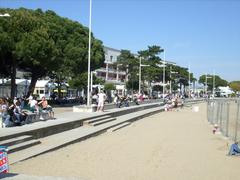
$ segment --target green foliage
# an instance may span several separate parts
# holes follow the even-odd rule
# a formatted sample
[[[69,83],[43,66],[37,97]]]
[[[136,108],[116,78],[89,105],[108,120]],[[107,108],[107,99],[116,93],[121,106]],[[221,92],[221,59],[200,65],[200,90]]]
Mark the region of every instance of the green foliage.
[[[233,81],[229,83],[230,88],[234,91],[236,92],[240,92],[240,81]]]
[[[121,54],[119,55],[116,63],[115,64],[116,67],[118,64],[119,69],[127,72],[129,76],[133,76],[134,73],[135,75],[138,69],[139,63],[139,62],[137,58],[135,58],[133,54],[128,50],[121,50]]]
[[[70,80],[69,79],[69,83],[70,87],[80,89],[87,89],[87,85],[88,73],[86,72],[81,74],[80,74],[76,76]]]
[[[104,86],[104,88],[106,91],[115,90],[116,88],[113,83],[105,83]]]
[[[225,80],[223,78],[222,80],[220,76],[216,75],[215,76],[207,74],[208,75],[201,75],[199,79],[199,83],[203,84],[205,87],[206,83],[206,76],[207,78],[207,82],[208,90],[211,90],[213,87],[213,82],[215,78],[215,88],[216,88],[220,86],[227,86],[228,84],[229,83]]]
[[[152,46],[148,46],[148,48],[147,50],[143,50],[138,52],[139,56],[143,58],[142,63],[142,64],[146,64],[151,66],[142,68],[142,80],[153,81],[162,81],[163,77],[162,75],[163,69],[164,68],[160,68],[156,65],[161,64],[162,64],[162,61],[160,57],[159,56],[163,51],[163,49],[159,46],[154,45]],[[166,78],[167,80],[167,75]]]
[[[129,80],[126,84],[126,88],[130,90],[138,90],[139,86],[139,81],[138,80],[133,78],[132,80],[131,76]]]
[[[31,80],[30,91],[33,91],[37,79],[47,75],[60,73],[65,77],[73,77],[76,83],[72,83],[75,87],[77,84],[81,85],[77,88],[81,88],[83,83],[78,84],[83,78],[79,75],[87,71],[88,39],[88,29],[77,22],[72,21],[66,18],[62,18],[52,11],[48,11],[44,12],[40,9],[32,10],[22,8],[18,9],[4,9],[0,8],[0,13],[8,12],[11,16],[7,18],[0,18],[0,73],[7,77],[11,75],[15,82],[14,74],[17,68],[31,73]],[[103,65],[104,59],[104,54],[102,42],[96,39],[92,35],[91,54],[91,69],[95,69]]]

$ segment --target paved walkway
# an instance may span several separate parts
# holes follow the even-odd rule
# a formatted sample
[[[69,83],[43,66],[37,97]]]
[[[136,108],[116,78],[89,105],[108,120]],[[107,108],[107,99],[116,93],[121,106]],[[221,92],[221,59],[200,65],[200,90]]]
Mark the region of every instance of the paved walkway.
[[[67,110],[68,111],[61,110],[55,115],[56,119],[55,120],[39,121],[34,123],[28,124],[22,126],[7,128],[1,128],[0,131],[0,138],[4,136],[7,136],[13,134],[24,132],[32,131],[32,130],[46,127],[53,126],[66,123],[77,121],[88,118],[95,117],[102,115],[105,115],[117,112],[126,110],[127,109],[133,109],[141,106],[132,106],[128,107],[118,108],[112,109],[108,109],[104,111],[106,112],[93,112],[95,113],[81,112],[82,113],[74,112],[70,111],[68,107]],[[160,104],[158,103],[151,103],[147,104],[140,105],[143,106],[147,106],[153,104]]]

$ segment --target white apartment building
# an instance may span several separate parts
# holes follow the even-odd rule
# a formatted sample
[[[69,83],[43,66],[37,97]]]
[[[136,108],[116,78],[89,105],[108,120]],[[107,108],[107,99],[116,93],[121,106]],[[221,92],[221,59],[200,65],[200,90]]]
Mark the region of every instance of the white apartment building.
[[[105,58],[104,67],[100,68],[95,70],[95,73],[98,78],[100,78],[104,79],[106,83],[114,83],[112,84],[116,85],[116,90],[119,95],[123,95],[126,90],[126,88],[125,84],[127,80],[127,73],[124,71],[119,70],[119,66],[120,68],[121,64],[116,64],[118,56],[121,54],[121,51],[113,48],[105,47],[104,46]]]

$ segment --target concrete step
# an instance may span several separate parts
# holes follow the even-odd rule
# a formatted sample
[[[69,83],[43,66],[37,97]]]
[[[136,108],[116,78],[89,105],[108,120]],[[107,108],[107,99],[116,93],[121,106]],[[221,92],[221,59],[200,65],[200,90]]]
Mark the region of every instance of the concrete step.
[[[111,116],[110,115],[107,115],[103,116],[91,119],[83,122],[83,125],[89,125],[89,124],[104,120],[104,119],[111,118]]]
[[[29,140],[33,139],[33,137],[29,135],[24,135],[22,136],[21,136],[5,140],[1,141],[0,140],[0,145],[3,146],[10,146],[24,142]]]
[[[116,118],[109,118],[107,119],[106,119],[92,123],[89,125],[96,126],[106,123],[116,120]]]
[[[19,151],[33,146],[42,143],[38,140],[32,139],[34,140],[31,140],[17,144],[11,146],[10,145],[8,149],[9,149],[8,153],[10,154],[11,153]]]
[[[118,118],[114,121],[97,126],[84,126],[60,133],[49,136],[41,139],[41,144],[25,149],[16,153],[9,154],[9,161],[10,165],[34,157],[59,149],[74,143],[80,142],[89,138],[94,137],[102,133],[107,132],[108,129],[112,128],[124,123],[136,121],[142,118],[164,111],[164,107],[155,107],[157,108],[143,110],[143,111],[136,112],[117,117]]]
[[[125,127],[131,125],[131,123],[130,122],[127,122],[120,124],[114,127],[107,130],[107,132],[113,132]]]

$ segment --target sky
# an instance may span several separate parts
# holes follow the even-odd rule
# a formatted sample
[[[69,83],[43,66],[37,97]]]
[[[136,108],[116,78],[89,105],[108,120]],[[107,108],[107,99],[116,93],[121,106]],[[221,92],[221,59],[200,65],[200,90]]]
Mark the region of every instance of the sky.
[[[161,46],[165,51],[166,60],[175,62],[179,65],[185,67],[190,67],[190,71],[193,72],[196,78],[204,74],[213,74],[213,72],[222,78],[229,81],[240,80],[240,1],[236,0],[92,0],[92,29],[94,36],[102,41],[105,46],[111,47],[117,49],[127,49],[136,54],[140,50],[145,50],[148,46],[155,45]],[[88,27],[89,25],[89,0],[0,0],[0,7],[5,8],[15,8],[24,7],[30,9],[40,8],[44,10],[53,10],[59,15],[79,22]],[[160,55],[162,59],[164,55]]]

